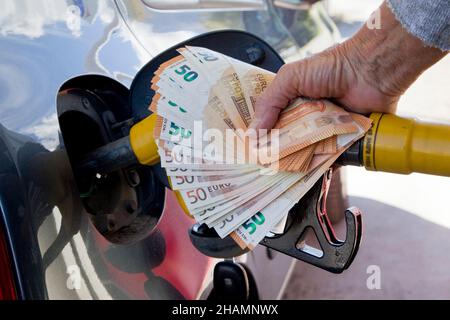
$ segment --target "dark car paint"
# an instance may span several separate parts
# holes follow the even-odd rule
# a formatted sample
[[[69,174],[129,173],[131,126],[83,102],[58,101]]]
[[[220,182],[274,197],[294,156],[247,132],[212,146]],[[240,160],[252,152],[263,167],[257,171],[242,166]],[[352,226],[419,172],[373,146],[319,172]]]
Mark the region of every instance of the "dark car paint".
[[[285,59],[294,59],[324,48],[334,39],[329,31],[322,38],[312,33],[310,42],[302,38],[302,49],[288,31],[293,25],[284,24],[271,4],[263,11],[238,12],[164,13],[151,11],[138,1],[131,3],[119,1],[73,1],[56,2],[54,8],[43,1],[14,2],[9,0],[3,3],[5,15],[0,24],[0,208],[16,272],[16,286],[21,299],[74,298],[122,299],[199,298],[208,286],[214,261],[202,255],[192,247],[186,231],[193,222],[183,214],[172,193],[167,191],[163,216],[155,231],[144,240],[129,246],[111,244],[93,227],[83,209],[59,132],[55,101],[55,97],[61,85],[69,79],[84,74],[100,74],[116,79],[127,87],[140,67],[163,49],[194,35],[213,30],[233,27],[252,32],[267,40]],[[277,298],[292,259],[279,255],[272,259],[263,248],[258,248],[245,259],[260,286],[263,298]],[[79,268],[82,285],[80,290],[69,289],[74,264]]]

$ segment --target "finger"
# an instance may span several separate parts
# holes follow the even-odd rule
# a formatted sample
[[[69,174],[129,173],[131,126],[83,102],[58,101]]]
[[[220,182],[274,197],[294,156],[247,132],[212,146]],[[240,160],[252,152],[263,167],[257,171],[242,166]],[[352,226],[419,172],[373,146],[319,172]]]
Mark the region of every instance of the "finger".
[[[272,129],[278,119],[281,109],[280,109],[276,107],[268,107],[270,108],[265,108],[264,112],[260,115],[256,113],[254,118],[249,127],[249,129],[259,130],[264,129]]]
[[[257,130],[262,129],[271,129],[277,121],[280,112],[287,106],[290,101],[298,96],[297,86],[295,83],[295,68],[298,67],[296,64],[292,63],[283,66],[279,71],[271,84],[257,100],[255,108],[255,118],[250,127]]]

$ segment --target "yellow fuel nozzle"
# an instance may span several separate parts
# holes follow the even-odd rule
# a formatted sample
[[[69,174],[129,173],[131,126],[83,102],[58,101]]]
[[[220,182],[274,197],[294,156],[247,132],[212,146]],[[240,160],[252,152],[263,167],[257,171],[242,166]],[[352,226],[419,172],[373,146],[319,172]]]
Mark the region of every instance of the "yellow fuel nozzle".
[[[363,164],[368,170],[381,171],[404,174],[415,172],[437,175],[450,176],[450,125],[427,123],[412,119],[403,118],[390,114],[372,113],[371,118],[373,121],[373,126],[366,135],[363,141],[362,152],[362,158]]]
[[[131,129],[129,138],[131,147],[139,163],[143,165],[153,165],[158,163],[160,159],[158,152],[158,148],[154,139],[153,134],[157,118],[156,114],[153,114],[135,124]]]

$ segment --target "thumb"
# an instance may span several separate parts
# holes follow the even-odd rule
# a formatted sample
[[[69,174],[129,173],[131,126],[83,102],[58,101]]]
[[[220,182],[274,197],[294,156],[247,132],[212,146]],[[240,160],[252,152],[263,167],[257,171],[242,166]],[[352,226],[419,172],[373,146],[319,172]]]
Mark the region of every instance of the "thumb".
[[[256,130],[273,128],[278,118],[279,114],[288,104],[293,99],[299,96],[298,89],[298,85],[296,83],[295,68],[298,68],[298,62],[283,65],[272,82],[258,98],[255,107],[255,117],[250,126],[250,128]]]

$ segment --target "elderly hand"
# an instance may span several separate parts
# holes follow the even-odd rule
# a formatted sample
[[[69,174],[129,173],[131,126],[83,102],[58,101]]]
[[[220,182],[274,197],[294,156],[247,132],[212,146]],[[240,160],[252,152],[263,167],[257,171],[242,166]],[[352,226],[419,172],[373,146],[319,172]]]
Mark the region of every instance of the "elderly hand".
[[[255,118],[250,127],[254,129],[271,129],[277,120],[280,111],[288,105],[290,101],[300,96],[315,98],[328,98],[349,110],[360,113],[381,112],[391,113],[395,111],[397,103],[400,97],[422,72],[443,57],[446,53],[438,49],[425,46],[421,40],[408,33],[397,20],[385,3],[379,8],[380,12],[381,29],[369,29],[366,25],[354,36],[341,44],[303,60],[284,65],[279,71],[274,80],[257,101]]]

